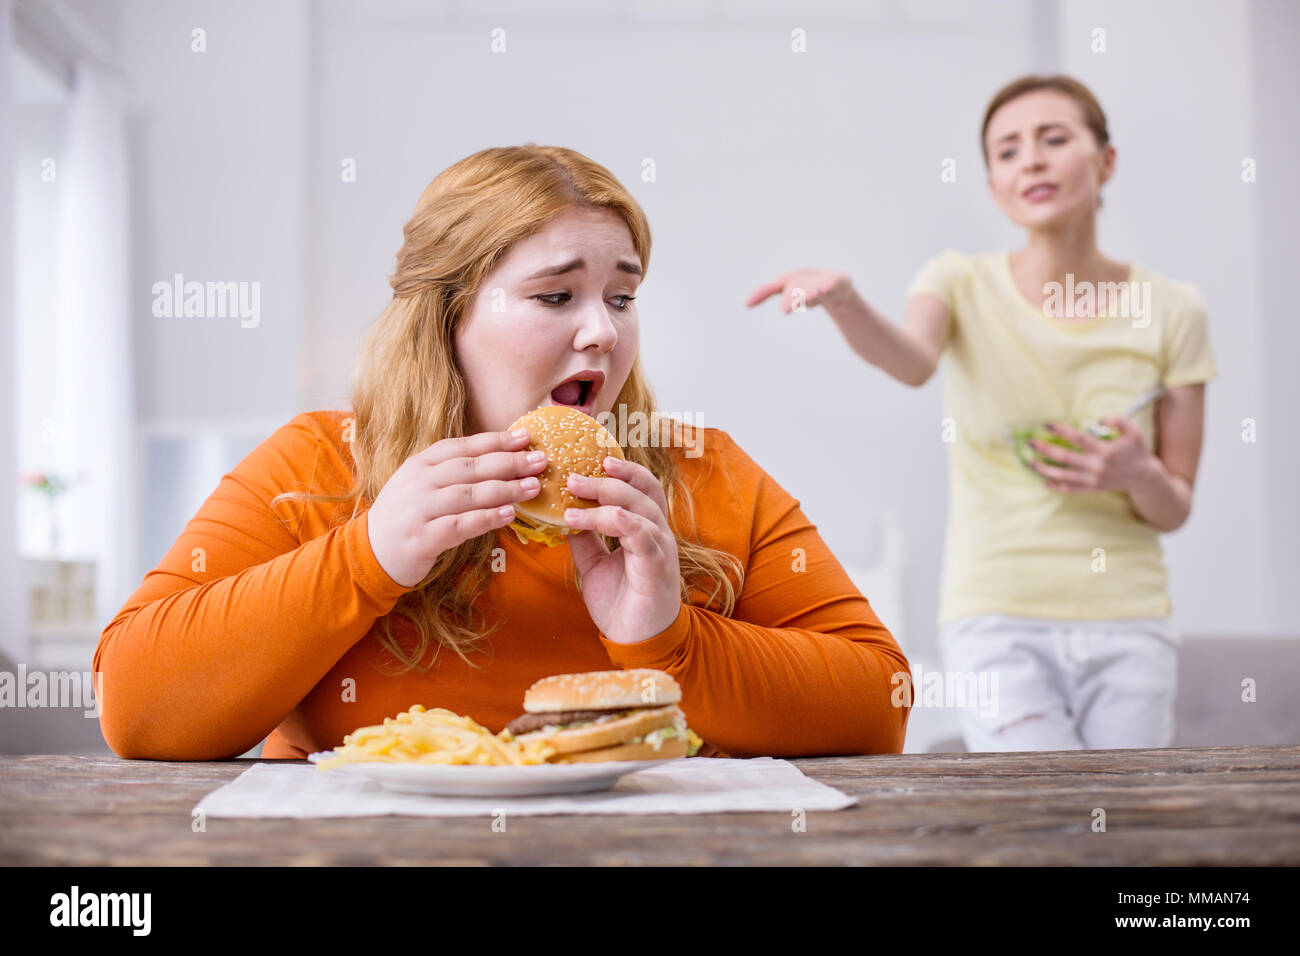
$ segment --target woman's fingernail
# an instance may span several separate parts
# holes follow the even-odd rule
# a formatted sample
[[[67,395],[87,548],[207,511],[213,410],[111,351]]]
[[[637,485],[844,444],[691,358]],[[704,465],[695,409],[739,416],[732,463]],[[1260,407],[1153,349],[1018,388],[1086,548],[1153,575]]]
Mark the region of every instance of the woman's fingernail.
[[[578,519],[581,514],[581,509],[567,509],[564,513],[564,521],[571,523]]]
[[[575,473],[571,473],[568,477],[569,483],[574,486],[580,486],[586,481],[585,476]]]
[[[603,467],[608,471],[613,471],[621,465],[621,460],[610,456],[611,457],[606,457],[603,463]]]
[[[511,432],[511,436],[516,439],[526,437],[528,433],[526,428],[519,428],[521,429],[516,429]]]

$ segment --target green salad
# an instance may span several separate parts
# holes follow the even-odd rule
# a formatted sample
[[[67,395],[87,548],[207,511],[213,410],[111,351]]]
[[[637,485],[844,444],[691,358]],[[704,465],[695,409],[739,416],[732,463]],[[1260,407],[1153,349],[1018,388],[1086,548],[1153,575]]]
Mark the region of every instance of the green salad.
[[[1057,446],[1074,451],[1084,450],[1063,436],[1054,433],[1041,425],[1024,427],[1012,426],[1009,430],[1009,438],[1016,455],[1023,464],[1032,471],[1034,461],[1042,461],[1050,465],[1059,466],[1063,464],[1039,453],[1030,443],[1031,438],[1043,443]],[[1088,432],[1100,440],[1112,440],[1120,434],[1118,430],[1094,420],[1067,420],[1062,423],[1076,430]]]

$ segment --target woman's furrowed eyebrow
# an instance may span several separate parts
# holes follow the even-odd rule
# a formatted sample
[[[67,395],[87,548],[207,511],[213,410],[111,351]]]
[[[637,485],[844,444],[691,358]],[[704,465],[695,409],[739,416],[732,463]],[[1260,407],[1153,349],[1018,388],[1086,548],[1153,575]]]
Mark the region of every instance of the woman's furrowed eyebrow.
[[[545,268],[525,277],[522,281],[528,281],[539,278],[560,275],[576,270],[584,269],[587,263],[581,258],[576,258],[565,263]],[[620,271],[641,277],[643,272],[638,262],[626,260],[619,260],[616,264],[616,268]]]
[[[1057,127],[1068,130],[1068,128],[1064,123],[1058,122],[1043,123],[1036,127],[1036,132],[1041,133]],[[1019,132],[1014,132],[1005,135],[997,140],[998,144],[1019,138]]]

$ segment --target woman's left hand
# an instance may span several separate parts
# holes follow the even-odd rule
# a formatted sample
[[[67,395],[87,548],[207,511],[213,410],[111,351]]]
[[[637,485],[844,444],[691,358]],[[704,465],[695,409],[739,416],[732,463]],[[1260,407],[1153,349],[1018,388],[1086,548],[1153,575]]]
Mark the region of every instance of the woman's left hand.
[[[582,582],[582,596],[594,623],[608,640],[622,644],[638,643],[661,633],[675,621],[681,609],[680,575],[676,539],[668,523],[666,498],[660,481],[646,467],[623,459],[607,458],[603,465],[609,477],[587,478],[571,474],[566,488],[576,496],[599,502],[600,507],[567,510],[564,520],[576,531],[566,537]],[[619,549],[610,552],[596,532],[619,539]]]
[[[1029,443],[1039,455],[1060,463],[1065,467],[1055,467],[1042,461],[1035,461],[1032,466],[1044,477],[1049,489],[1066,492],[1101,491],[1105,490],[1128,491],[1140,485],[1148,473],[1154,456],[1146,446],[1140,429],[1128,419],[1118,416],[1102,420],[1102,424],[1111,426],[1120,432],[1114,439],[1103,440],[1060,423],[1049,422],[1044,426],[1083,450],[1077,451],[1032,439]]]

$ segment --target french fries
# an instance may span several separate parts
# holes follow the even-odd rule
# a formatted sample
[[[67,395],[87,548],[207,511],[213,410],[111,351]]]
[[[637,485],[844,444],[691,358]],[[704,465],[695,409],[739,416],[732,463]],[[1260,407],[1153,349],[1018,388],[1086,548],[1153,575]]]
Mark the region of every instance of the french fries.
[[[496,766],[542,764],[556,752],[552,745],[543,743],[521,744],[505,731],[495,736],[469,717],[464,717],[444,708],[429,710],[418,704],[395,717],[385,718],[383,724],[362,727],[345,736],[343,745],[334,748],[335,755],[316,764],[319,771],[345,763],[374,762]]]

